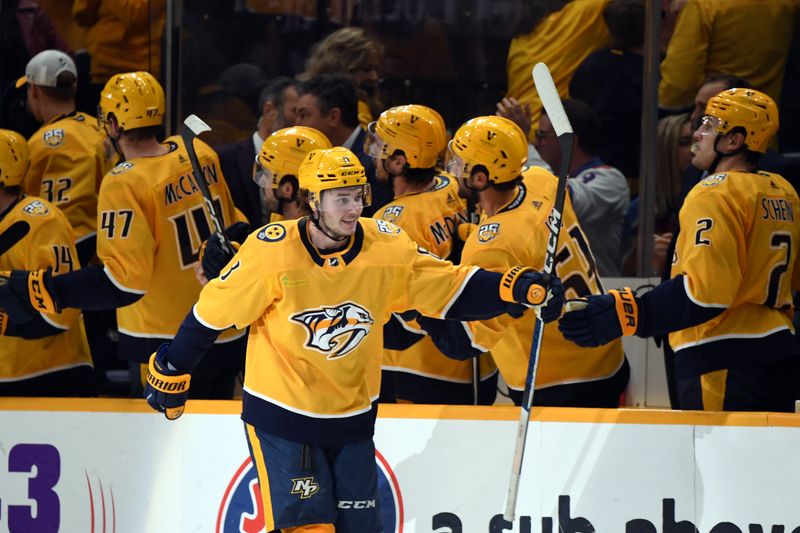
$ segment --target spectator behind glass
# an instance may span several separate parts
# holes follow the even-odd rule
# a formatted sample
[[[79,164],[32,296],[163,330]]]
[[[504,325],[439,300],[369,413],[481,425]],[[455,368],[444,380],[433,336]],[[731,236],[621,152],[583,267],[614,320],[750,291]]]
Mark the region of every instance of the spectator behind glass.
[[[362,127],[366,127],[377,116],[384,110],[377,91],[377,86],[383,61],[384,49],[382,45],[367,34],[364,29],[356,27],[346,27],[332,33],[318,44],[306,62],[306,70],[297,76],[302,82],[321,75],[343,74],[350,78],[356,86],[358,97],[358,120]]]
[[[624,219],[629,203],[630,190],[623,174],[617,169],[604,163],[597,155],[601,128],[596,115],[585,103],[577,100],[563,100],[563,106],[575,134],[569,169],[568,187],[575,213],[586,236],[596,261],[599,273],[603,277],[620,277],[622,264],[621,245]],[[560,145],[549,117],[542,113],[537,131],[535,147],[550,167],[554,169],[560,169],[562,154]]]
[[[609,45],[609,33],[601,14],[608,0],[583,0],[566,2],[545,2],[549,8],[556,4],[560,9],[548,15],[526,33],[513,38],[509,48],[506,67],[508,80],[507,98],[515,98],[521,105],[530,104],[532,113],[532,125],[538,124],[541,111],[541,103],[532,81],[531,68],[536,62],[543,62],[549,66],[560,95],[566,97],[570,80],[576,68],[593,51]]]
[[[598,50],[589,55],[577,69],[569,85],[569,93],[571,98],[586,102],[597,114],[601,124],[600,140],[597,153],[607,163],[617,168],[629,179],[638,177],[641,129],[643,61],[642,48],[644,40],[645,0],[611,0],[602,12],[611,36],[611,47]]]
[[[690,107],[693,96],[710,74],[729,73],[748,79],[753,87],[764,92],[778,102],[782,79],[797,14],[797,0],[688,0],[681,9],[665,58],[661,64],[661,78],[659,88],[659,104],[663,109],[680,110]]]
[[[160,73],[161,53],[161,39],[165,23],[166,7],[166,0],[153,0],[130,2],[121,2],[117,0],[74,0],[72,11],[73,16],[78,25],[88,29],[86,37],[86,46],[91,59],[91,84],[93,97],[97,101],[105,83],[113,74],[137,71],[147,71],[159,78]]]
[[[651,265],[654,273],[660,272],[664,265],[668,246],[672,238],[675,220],[681,201],[681,190],[682,176],[691,163],[692,157],[691,151],[692,137],[691,119],[688,113],[666,117],[659,121],[657,132],[657,165],[655,183],[655,226],[654,245]],[[639,197],[632,200],[626,215],[623,241],[624,259],[623,275],[635,275],[638,225],[639,217]]]

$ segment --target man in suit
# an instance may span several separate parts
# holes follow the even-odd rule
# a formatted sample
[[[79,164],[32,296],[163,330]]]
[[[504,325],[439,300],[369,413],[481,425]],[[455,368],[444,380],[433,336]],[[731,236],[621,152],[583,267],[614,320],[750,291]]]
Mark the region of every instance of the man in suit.
[[[246,216],[251,227],[260,226],[268,220],[268,214],[273,208],[263,196],[253,179],[256,154],[260,151],[264,139],[277,130],[294,124],[296,116],[295,111],[298,96],[295,80],[287,77],[279,77],[270,81],[259,96],[259,107],[261,113],[256,130],[252,136],[231,144],[216,147],[222,171],[227,181],[235,206]]]
[[[364,151],[365,131],[360,125],[358,118],[358,99],[355,86],[350,79],[341,75],[326,75],[312,78],[298,85],[297,116],[296,125],[311,127],[323,133],[331,142],[332,146],[342,146],[351,150],[365,168],[368,182],[372,191],[372,204],[364,209],[362,216],[370,216],[393,199],[393,192],[388,182],[376,180],[374,162]]]

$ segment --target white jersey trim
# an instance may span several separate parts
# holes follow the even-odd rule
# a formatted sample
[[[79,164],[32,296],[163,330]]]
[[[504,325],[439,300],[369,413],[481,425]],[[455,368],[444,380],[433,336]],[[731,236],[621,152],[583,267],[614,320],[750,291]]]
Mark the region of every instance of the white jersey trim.
[[[226,329],[231,326],[219,327],[215,326],[211,324],[202,318],[198,313],[196,307],[196,303],[192,308],[192,313],[196,320],[209,329],[218,331],[222,331]]]
[[[441,376],[396,366],[383,366],[382,370],[387,371],[400,372],[415,375],[421,377],[457,384],[468,384],[472,383],[471,378],[467,379],[463,379]],[[496,368],[494,371],[480,378],[480,381],[485,381],[493,377],[498,372]]]
[[[92,364],[88,362],[79,362],[50,368],[44,370],[21,376],[17,376],[12,378],[0,378],[0,383],[9,383],[38,377],[59,371],[65,370],[82,366],[92,367]]]
[[[753,339],[766,337],[783,330],[792,330],[789,326],[783,325],[764,332],[749,334],[728,334],[705,338],[700,340],[686,343],[673,347],[673,351],[677,353],[680,350],[719,341],[733,339]]]
[[[76,244],[81,242],[92,237],[96,237],[97,233],[98,232],[94,231],[86,234],[78,238],[76,238]]]
[[[465,278],[461,285],[451,299],[446,305],[438,318],[444,319],[447,313],[452,306],[458,298],[463,292],[466,285],[474,274],[478,271],[479,267],[476,266],[472,268]]]
[[[721,308],[726,309],[730,306],[728,304],[710,303],[706,303],[699,300],[694,297],[691,292],[689,288],[688,281],[688,276],[683,275],[683,280],[685,292],[688,298],[694,303],[699,306],[707,308]]]
[[[262,400],[277,406],[287,411],[297,414],[313,418],[322,419],[326,419],[347,418],[360,415],[368,412],[372,410],[372,404],[378,399],[378,395],[370,398],[370,405],[364,408],[358,409],[344,413],[334,414],[323,414],[307,411],[290,406],[272,398],[256,392],[246,386],[242,389],[249,394]]]
[[[107,276],[114,286],[115,286],[120,290],[130,293],[143,295],[147,292],[144,290],[138,290],[126,287],[117,280],[115,278],[107,266],[104,265],[104,271]]]
[[[490,349],[479,344],[475,342],[474,337],[468,323],[462,321],[461,323],[464,328],[467,335],[470,341],[471,346],[480,351],[484,353],[488,352]]]
[[[39,314],[44,321],[50,325],[56,328],[66,331],[70,329],[72,325],[63,325],[54,321],[44,314],[45,313],[40,312]]]
[[[391,313],[396,317],[398,321],[404,329],[408,331],[416,334],[427,335],[426,331],[422,329],[418,329],[411,326],[403,320],[401,316],[397,313]]]
[[[138,338],[159,339],[173,339],[175,335],[174,334],[158,333],[147,333],[135,332],[122,328],[118,328],[118,332],[125,335]]]

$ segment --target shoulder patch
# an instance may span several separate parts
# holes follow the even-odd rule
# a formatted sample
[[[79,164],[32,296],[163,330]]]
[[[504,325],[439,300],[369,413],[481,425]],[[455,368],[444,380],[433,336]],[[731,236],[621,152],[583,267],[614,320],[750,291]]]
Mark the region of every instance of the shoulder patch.
[[[439,175],[434,178],[434,186],[432,190],[437,191],[447,187],[450,185],[450,178],[443,175]]]
[[[45,131],[43,135],[43,141],[46,146],[51,148],[55,148],[63,144],[65,137],[65,133],[63,128],[58,128]]]
[[[285,238],[286,234],[286,229],[281,223],[273,223],[262,228],[257,234],[257,239],[267,242],[276,242]]]
[[[110,172],[110,174],[115,175],[121,174],[129,170],[134,167],[134,163],[129,162],[125,161],[117,164]]]
[[[478,242],[483,243],[489,242],[495,238],[499,235],[500,227],[500,223],[488,223],[480,226],[478,230],[477,238]]]
[[[376,223],[379,232],[388,234],[392,235],[396,235],[400,233],[401,229],[393,223],[384,220],[378,219],[374,219]]]
[[[404,208],[403,206],[397,205],[389,205],[384,211],[380,217],[384,220],[393,223],[397,221],[400,217]]]
[[[49,213],[49,209],[44,203],[39,200],[32,200],[22,208],[25,213],[36,216],[41,216],[45,215]]]
[[[727,174],[723,173],[721,174],[716,174],[708,176],[701,181],[702,186],[715,186],[720,184],[724,182],[727,177]]]

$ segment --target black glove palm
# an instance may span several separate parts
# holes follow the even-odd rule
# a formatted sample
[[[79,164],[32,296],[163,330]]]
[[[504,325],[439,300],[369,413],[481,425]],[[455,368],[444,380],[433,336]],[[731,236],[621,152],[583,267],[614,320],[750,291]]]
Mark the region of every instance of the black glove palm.
[[[203,243],[201,251],[201,263],[204,274],[208,280],[217,278],[224,267],[233,258],[233,254],[225,250],[220,234],[216,233],[211,235],[207,241]],[[236,249],[238,249],[238,243],[243,243],[249,233],[249,225],[243,222],[237,222],[225,229],[224,234]]]

